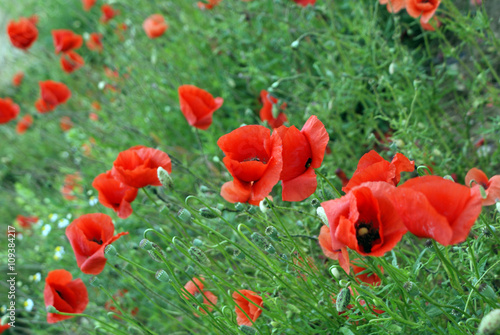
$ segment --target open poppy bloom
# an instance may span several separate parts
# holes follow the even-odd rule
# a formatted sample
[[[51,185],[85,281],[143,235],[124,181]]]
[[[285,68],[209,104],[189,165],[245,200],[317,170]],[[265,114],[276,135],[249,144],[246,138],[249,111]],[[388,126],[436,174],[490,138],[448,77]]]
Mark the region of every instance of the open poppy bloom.
[[[80,278],[73,280],[70,272],[62,269],[49,271],[45,281],[46,283],[44,293],[45,307],[53,306],[57,311],[67,313],[72,313],[76,314],[84,312],[89,301],[87,289],[84,283]],[[47,323],[55,323],[74,317],[69,315],[62,315],[54,313],[47,313]]]
[[[93,51],[102,52],[103,50],[102,38],[102,34],[98,33],[91,33],[89,36],[88,40],[86,41],[86,45],[88,49]]]
[[[108,171],[99,175],[93,181],[92,185],[98,192],[98,198],[100,203],[104,206],[114,210],[120,218],[124,219],[130,216],[133,212],[130,203],[136,199],[138,189],[129,186],[115,179],[112,175],[111,171]]]
[[[109,22],[109,21],[120,13],[118,10],[116,10],[111,6],[107,4],[105,4],[101,6],[102,17],[101,15],[100,21],[103,23],[105,23]]]
[[[226,156],[222,159],[225,165],[234,180],[223,185],[221,191],[221,196],[226,200],[233,203],[238,202],[246,203],[247,202],[253,205],[258,205],[271,191],[275,184],[279,181],[281,170],[283,165],[282,154],[282,143],[277,131],[270,135],[270,130],[260,125],[247,125],[239,128],[219,138],[217,143]]]
[[[212,293],[212,292],[204,290],[204,278],[201,277],[200,279],[194,278],[185,285],[184,289],[192,295],[196,297],[198,295],[203,294],[203,303],[209,312],[213,309],[211,306],[216,304],[219,298]],[[192,298],[188,295],[184,294],[185,299],[189,300]],[[200,308],[200,312],[203,314],[206,314],[205,310]]]
[[[278,115],[275,116],[272,109],[279,110],[279,109],[284,110],[286,107],[286,103],[284,103],[278,108],[277,104],[279,100],[270,95],[266,90],[262,90],[260,94],[261,101],[263,105],[259,113],[260,118],[262,122],[267,121],[270,127],[277,128],[283,125],[287,120],[286,116],[282,111],[277,111]]]
[[[433,16],[440,4],[441,0],[406,0],[406,9],[408,13],[411,17],[417,18],[421,16],[421,23],[428,23]]]
[[[212,8],[216,6],[223,0],[208,0],[203,2],[199,1],[197,4],[200,9],[210,9],[208,10],[214,9]]]
[[[12,79],[12,84],[15,86],[20,86],[22,82],[24,77],[24,73],[21,71],[19,72],[17,72]]]
[[[308,120],[300,131],[294,126],[288,127],[284,126],[278,127],[277,131],[282,141],[283,149],[282,155],[283,161],[283,166],[280,177],[282,184],[282,197],[283,201],[301,201],[305,199],[315,192],[317,185],[316,175],[314,169],[320,167],[324,157],[325,151],[329,138],[327,131],[322,123],[317,117],[313,115]]]
[[[204,90],[192,85],[181,85],[178,89],[180,108],[184,116],[190,125],[203,130],[208,129],[212,123],[212,114],[223,105],[223,98],[219,97],[214,99],[211,94]]]
[[[406,7],[406,1],[408,0],[379,0],[379,3],[382,5],[387,5],[387,11],[391,13],[396,13]]]
[[[485,191],[487,196],[482,202],[483,206],[487,206],[494,205],[496,201],[500,201],[500,175],[496,175],[492,177],[488,180],[486,174],[482,170],[475,168],[471,168],[468,172],[465,178],[465,182],[466,186],[474,187],[474,186],[478,185],[482,186]]]
[[[162,186],[162,185],[157,176],[157,170],[160,166],[170,173],[171,173],[171,159],[167,154],[159,150],[139,145],[124,151],[120,152],[113,164],[112,174],[115,178],[123,183],[132,187],[139,188],[150,185],[155,186]]]
[[[443,245],[450,245],[462,242],[466,239],[482,208],[482,199],[478,188],[471,188],[437,176],[424,176],[410,179],[398,187],[391,197],[395,206],[408,230],[413,234],[419,237],[431,238]]]
[[[16,128],[16,132],[19,134],[24,134],[31,126],[33,122],[33,118],[31,115],[27,114],[21,118],[17,124]]]
[[[106,246],[112,243],[124,235],[128,235],[128,232],[123,232],[113,236],[114,232],[114,225],[111,218],[107,215],[100,213],[82,215],[73,221],[66,229],[66,233],[74,252],[77,263],[83,273],[97,275],[103,271],[107,260],[104,255],[104,250]]]
[[[296,3],[301,6],[306,7],[308,5],[314,5],[316,1],[317,0],[292,0]]]
[[[382,256],[393,248],[401,239],[407,229],[388,195],[397,188],[386,182],[366,182],[354,188],[344,196],[338,199],[331,200],[321,203],[327,216],[331,232],[333,250],[338,250],[345,246],[365,256]]]
[[[16,220],[20,227],[27,229],[31,228],[31,226],[37,222],[38,222],[38,217],[36,216],[28,216],[18,215],[16,218]]]
[[[84,59],[78,54],[76,52],[72,51],[68,51],[68,52],[63,53],[60,60],[61,66],[63,70],[67,73],[71,73],[76,70],[82,67],[85,63]]]
[[[263,300],[261,296],[254,292],[250,290],[240,290],[233,293],[232,297],[236,305],[235,309],[237,317],[237,321],[238,325],[252,326],[252,323],[255,322],[262,312],[262,309],[256,306],[263,307]],[[253,303],[249,302],[252,301]]]
[[[147,36],[151,39],[156,38],[162,36],[164,32],[168,29],[168,26],[165,21],[163,16],[159,14],[154,14],[150,16],[143,22],[143,28]]]
[[[88,11],[93,7],[97,0],[82,0],[82,4],[85,11]]]
[[[60,29],[58,30],[52,30],[52,36],[55,49],[55,53],[57,54],[61,52],[67,52],[71,50],[77,49],[81,47],[83,43],[83,39],[81,35],[76,34],[72,31],[67,29]]]
[[[35,102],[35,106],[40,113],[45,113],[54,110],[57,106],[66,102],[71,96],[71,92],[65,84],[50,80],[45,81],[40,81],[39,84],[41,93],[41,97]]]
[[[16,118],[17,118],[18,114],[19,114],[20,110],[19,106],[13,102],[10,98],[3,98],[5,99],[0,98],[0,124],[3,124],[8,122]]]
[[[38,30],[35,24],[28,18],[21,17],[18,22],[13,21],[9,21],[7,28],[7,33],[11,42],[13,46],[20,49],[25,50],[29,49],[36,40],[38,36]]]
[[[346,273],[350,273],[350,265],[348,252],[345,246],[335,250],[332,245],[332,238],[331,234],[330,229],[327,225],[323,225],[320,230],[320,233],[318,237],[319,243],[324,255],[329,258],[333,260],[338,260],[339,264],[344,270]]]
[[[372,150],[360,158],[356,170],[346,186],[341,189],[346,193],[354,187],[369,181],[383,181],[391,184],[395,186],[400,182],[400,174],[402,171],[411,172],[414,170],[414,161],[410,161],[407,157],[399,153],[395,155],[391,162],[386,161],[377,153],[373,150]]]

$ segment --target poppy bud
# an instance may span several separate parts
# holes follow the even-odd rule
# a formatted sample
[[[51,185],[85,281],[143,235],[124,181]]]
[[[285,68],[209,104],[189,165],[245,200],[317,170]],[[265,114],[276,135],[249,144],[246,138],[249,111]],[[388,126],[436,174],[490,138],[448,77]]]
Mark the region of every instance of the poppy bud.
[[[204,207],[199,210],[199,214],[203,217],[210,219],[216,218],[222,214],[220,210],[216,208],[210,207],[212,208],[208,208]]]
[[[347,307],[347,306],[350,302],[351,298],[351,294],[349,289],[347,288],[343,288],[338,295],[336,302],[336,308],[339,313],[342,312],[346,311]]]
[[[266,228],[265,233],[268,236],[273,240],[279,242],[281,241],[278,236],[278,232],[276,228],[274,226],[270,226]]]
[[[162,261],[153,250],[147,250],[148,253],[152,259],[156,262],[161,263]]]
[[[327,216],[324,208],[322,207],[318,207],[316,211],[317,213],[317,214],[323,223],[325,225],[329,227],[328,217]]]
[[[478,335],[491,335],[495,334],[499,329],[500,331],[500,309],[496,309],[494,310],[493,310],[485,316],[483,318],[478,328]]]
[[[330,272],[334,278],[339,279],[340,277],[340,273],[337,267],[336,266],[332,266],[331,268],[330,266]]]
[[[49,313],[58,313],[58,310],[53,306],[51,305],[46,307],[46,312]]]
[[[233,258],[241,260],[245,259],[245,255],[242,253],[240,249],[235,249],[233,253]]]
[[[169,174],[167,170],[160,166],[157,170],[157,175],[160,182],[165,188],[169,189],[173,189],[173,181]]]
[[[203,242],[199,239],[194,239],[193,241],[193,245],[197,247],[203,246]]]
[[[252,206],[248,208],[248,213],[252,214],[256,213],[257,210],[256,207]]]
[[[139,244],[139,247],[146,250],[150,250],[152,249],[152,245],[150,241],[147,239],[142,239]]]
[[[318,208],[320,205],[320,201],[317,199],[315,198],[311,200],[311,206],[315,208]]]
[[[187,209],[183,208],[178,212],[177,217],[182,221],[187,223],[188,222],[191,220],[191,214]]]
[[[243,211],[245,208],[244,204],[243,204],[239,202],[238,202],[236,203],[235,204],[235,209],[238,211]]]
[[[408,281],[404,283],[403,287],[407,292],[410,296],[414,297],[418,295],[419,294],[419,290],[418,289],[414,283],[410,281]]]
[[[161,269],[156,272],[155,277],[156,279],[162,282],[168,282],[170,280],[169,276],[166,272],[165,270]]]
[[[193,257],[195,261],[202,265],[207,266],[208,266],[212,263],[211,262],[210,260],[202,250],[196,247],[191,247],[188,251],[191,256],[192,257]]]
[[[259,209],[260,209],[262,213],[266,213],[269,208],[271,208],[272,205],[269,204],[266,200],[267,199],[263,199],[259,204]]]
[[[242,333],[246,335],[252,335],[256,334],[256,330],[252,327],[244,325],[241,325],[240,328],[239,328]]]
[[[110,244],[105,247],[104,251],[105,257],[109,259],[115,257],[117,255],[117,251],[115,247],[112,245]]]
[[[251,236],[252,241],[256,244],[259,248],[267,251],[272,246],[266,238],[260,234],[255,232]]]
[[[298,40],[296,40],[292,42],[290,46],[291,46],[292,49],[297,49],[299,47],[300,41]]]

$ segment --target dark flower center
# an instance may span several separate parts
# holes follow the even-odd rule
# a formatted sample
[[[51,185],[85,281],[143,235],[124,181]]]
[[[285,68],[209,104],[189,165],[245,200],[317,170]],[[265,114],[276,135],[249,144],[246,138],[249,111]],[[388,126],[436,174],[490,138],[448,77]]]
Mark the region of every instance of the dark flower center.
[[[305,165],[306,169],[310,167],[312,162],[312,158],[308,158],[308,159]]]
[[[58,294],[60,298],[64,300],[64,298],[61,292],[57,290],[55,290],[57,294]]]
[[[267,162],[264,158],[262,161],[259,157],[255,156],[255,157],[248,158],[243,160],[242,162],[254,161],[258,161],[264,163],[262,164],[267,164]]]
[[[374,228],[371,223],[367,223],[361,222],[357,227],[356,232],[356,236],[358,243],[363,249],[364,253],[370,253],[374,242],[380,239],[379,230]]]
[[[94,238],[90,240],[100,245],[104,244],[103,243],[103,242],[100,238],[99,240],[95,238]]]

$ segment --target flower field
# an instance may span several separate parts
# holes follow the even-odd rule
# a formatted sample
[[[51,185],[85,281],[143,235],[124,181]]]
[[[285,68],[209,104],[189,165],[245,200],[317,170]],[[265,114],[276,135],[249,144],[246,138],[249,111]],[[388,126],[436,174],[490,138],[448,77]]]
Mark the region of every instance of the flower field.
[[[0,167],[1,267],[0,334],[175,334],[324,334],[500,334],[500,42],[499,5],[493,1],[469,0],[187,0],[143,1],[119,0],[25,0],[0,3],[0,139]]]

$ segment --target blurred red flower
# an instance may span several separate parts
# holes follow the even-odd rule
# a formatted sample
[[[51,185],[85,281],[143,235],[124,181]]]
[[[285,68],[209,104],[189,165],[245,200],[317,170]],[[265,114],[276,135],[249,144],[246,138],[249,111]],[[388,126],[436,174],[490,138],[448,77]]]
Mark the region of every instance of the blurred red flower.
[[[347,193],[353,188],[365,182],[372,181],[383,181],[391,184],[395,186],[400,182],[400,174],[402,171],[411,172],[414,170],[414,161],[410,161],[407,157],[399,153],[395,155],[391,162],[386,161],[377,153],[373,150],[372,150],[360,158],[356,170],[346,186],[341,189]]]
[[[35,102],[35,106],[40,113],[45,113],[54,110],[57,106],[66,102],[71,96],[71,92],[65,84],[50,80],[45,81],[40,81],[39,84],[41,93],[41,97]]]
[[[384,182],[366,182],[354,188],[344,196],[340,198],[323,202],[322,205],[328,218],[332,239],[332,250],[338,250],[345,246],[365,256],[382,256],[393,248],[400,240],[407,230],[389,196],[396,188],[391,184]]]
[[[316,1],[317,0],[293,0],[293,1],[301,6],[306,7],[308,5],[314,5]]]
[[[71,273],[62,269],[50,271],[48,274],[45,281],[46,283],[44,293],[45,307],[52,306],[58,311],[66,313],[82,313],[85,309],[89,301],[88,298],[88,294],[86,286],[80,278],[73,280]],[[55,323],[74,317],[67,315],[62,315],[54,313],[47,313],[47,323]]]
[[[406,1],[408,0],[379,0],[379,3],[382,5],[387,5],[387,11],[391,13],[396,13],[406,7]]]
[[[371,285],[375,286],[379,286],[381,284],[381,280],[380,278],[376,273],[372,272],[366,268],[361,266],[356,265],[355,260],[350,263],[351,264],[354,274],[355,279],[358,283],[362,282]],[[379,268],[383,273],[383,268],[379,266]],[[366,273],[361,273],[361,272],[365,272]]]
[[[163,16],[159,14],[154,14],[150,16],[143,22],[143,28],[147,36],[151,39],[159,37],[163,35],[164,33],[168,28],[168,26],[165,21]]]
[[[81,176],[80,176],[79,172],[77,172],[73,174],[67,174],[64,179],[63,186],[61,190],[61,192],[63,196],[66,200],[74,200],[78,198],[74,195],[75,191],[76,190],[80,194],[83,190],[82,186],[79,184],[81,180]]]
[[[482,202],[483,206],[487,206],[494,205],[498,199],[500,202],[500,175],[496,175],[492,177],[488,180],[488,178],[485,173],[481,170],[476,168],[471,168],[468,172],[465,178],[465,182],[466,186],[475,187],[473,186],[479,185],[483,187],[487,195],[486,199],[483,199]]]
[[[184,289],[192,295],[196,297],[198,295],[203,294],[203,303],[208,311],[212,311],[212,306],[216,304],[219,298],[212,293],[212,292],[204,290],[204,278],[200,277],[200,279],[196,278],[191,278],[193,279],[185,284]],[[184,294],[184,299],[190,300],[191,298],[188,294]],[[206,314],[205,310],[200,308],[200,312],[203,314]]]
[[[88,11],[93,7],[97,0],[82,0],[83,7],[85,11]]]
[[[99,33],[91,33],[89,36],[88,40],[86,42],[87,47],[89,50],[101,52],[103,51],[102,37],[103,35]]]
[[[111,299],[105,302],[104,308],[109,311],[122,316],[122,312],[116,307],[115,308],[114,301]],[[123,289],[122,290],[118,290],[112,297],[115,301],[118,301],[122,299],[128,291],[129,290]],[[131,316],[136,316],[139,310],[138,307],[134,307],[130,312]],[[115,315],[113,316],[116,320],[121,318]]]
[[[24,73],[21,71],[19,72],[17,72],[12,79],[12,84],[15,86],[20,86],[22,82],[24,77]]]
[[[0,98],[0,124],[3,124],[8,122],[16,118],[17,118],[18,114],[19,114],[20,110],[19,106],[13,102],[10,98],[3,98],[5,99]]]
[[[39,218],[36,216],[28,216],[18,215],[16,218],[16,220],[20,227],[21,227],[25,229],[30,229],[32,225],[38,222]]]
[[[203,2],[201,1],[200,0],[197,4],[199,8],[204,10],[207,9],[213,9],[213,7],[217,6],[223,0],[207,0]]]
[[[85,63],[84,59],[78,54],[73,51],[69,51],[64,53],[63,54],[60,59],[61,66],[63,70],[67,73],[71,73],[76,70],[82,67]]]
[[[99,175],[93,181],[92,185],[98,192],[98,198],[100,203],[104,206],[114,210],[120,218],[124,219],[130,216],[133,212],[130,203],[136,199],[138,189],[129,186],[115,179],[112,175],[111,171],[108,171]]]
[[[119,10],[116,10],[111,6],[107,4],[105,4],[101,6],[102,17],[101,15],[100,21],[103,23],[105,23],[109,22],[109,21],[120,13]]]
[[[97,114],[92,112],[90,113],[89,114],[89,119],[93,121],[98,121],[99,118]]]
[[[91,105],[93,109],[97,111],[101,110],[101,106],[100,106],[99,102],[95,101],[93,101]]]
[[[0,334],[1,334],[6,330],[10,328],[11,327],[8,323],[4,325],[0,325]]]
[[[33,122],[33,117],[30,115],[28,114],[24,116],[18,121],[16,128],[16,132],[19,134],[22,134],[26,132],[31,126]]]
[[[260,125],[247,125],[239,128],[219,138],[217,143],[225,155],[223,161],[230,174],[233,176],[234,180],[223,185],[221,191],[221,196],[226,200],[233,203],[238,202],[247,202],[253,205],[258,205],[271,191],[275,184],[279,181],[281,170],[283,165],[282,152],[282,143],[277,131],[270,135],[270,130]]]
[[[118,180],[131,187],[140,188],[150,185],[155,186],[162,186],[157,176],[157,170],[160,166],[170,173],[171,173],[171,159],[167,154],[159,150],[139,145],[130,148],[130,149],[120,152],[113,164],[112,175]]]
[[[270,95],[266,90],[262,90],[260,94],[261,101],[263,105],[260,111],[259,115],[262,122],[267,121],[271,128],[277,128],[283,125],[287,120],[287,116],[282,112],[278,109],[284,110],[286,107],[286,103],[283,103],[280,108],[277,106],[278,100]],[[273,109],[275,111],[273,114]]]
[[[440,4],[441,0],[406,0],[406,9],[408,13],[411,17],[417,18],[421,16],[421,23],[428,23],[438,8]]]
[[[73,122],[72,122],[70,117],[68,116],[62,116],[60,120],[60,128],[65,132],[73,128]]]
[[[52,30],[52,36],[55,49],[55,53],[57,54],[61,52],[67,52],[71,50],[77,49],[81,47],[83,43],[83,39],[81,35],[76,34],[72,31],[67,29],[60,29],[58,30]]]
[[[350,265],[348,252],[346,247],[344,246],[339,249],[334,249],[332,245],[332,238],[331,234],[330,229],[327,225],[323,225],[320,230],[320,233],[318,237],[319,243],[324,255],[329,258],[333,260],[339,260],[339,265],[343,268],[346,273],[350,273]]]
[[[259,307],[263,307],[263,300],[261,296],[254,292],[250,290],[240,290],[233,293],[232,297],[236,305],[235,309],[237,317],[237,321],[238,325],[252,326],[252,323],[255,322],[262,312],[262,309]]]
[[[9,21],[7,28],[7,33],[13,46],[17,48],[25,50],[29,49],[36,40],[38,36],[38,30],[35,24],[28,18],[21,17],[18,22],[13,21]]]
[[[74,252],[78,266],[83,273],[97,275],[102,272],[106,264],[107,259],[105,258],[104,251],[105,247],[117,240],[122,236],[128,234],[128,232],[123,232],[113,236],[114,232],[114,225],[111,218],[107,215],[100,213],[86,214],[74,220],[66,229],[66,233]]]
[[[434,16],[427,22],[423,22],[422,17],[420,20],[421,26],[424,30],[431,31],[435,31],[435,29],[440,27],[441,26],[441,22],[438,18]]]
[[[190,125],[203,130],[208,129],[212,123],[212,114],[223,104],[223,100],[220,96],[214,99],[211,94],[204,90],[192,85],[183,85],[178,88],[179,99],[181,111]]]
[[[316,175],[314,169],[320,167],[324,157],[326,147],[329,140],[328,134],[323,124],[317,117],[313,115],[308,119],[300,132],[294,125],[289,128],[282,126],[276,129],[282,141],[283,149],[282,155],[283,161],[283,168],[281,172],[280,179],[282,182],[282,197],[283,201],[301,201],[305,199],[315,192],[317,185]]]
[[[419,237],[431,238],[443,245],[450,245],[462,242],[466,239],[482,208],[482,199],[478,188],[464,186],[438,176],[424,176],[410,179],[398,187],[391,197],[395,206],[408,230],[413,234]]]

